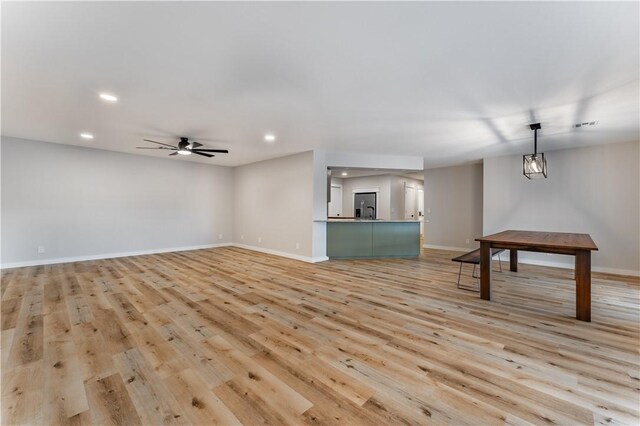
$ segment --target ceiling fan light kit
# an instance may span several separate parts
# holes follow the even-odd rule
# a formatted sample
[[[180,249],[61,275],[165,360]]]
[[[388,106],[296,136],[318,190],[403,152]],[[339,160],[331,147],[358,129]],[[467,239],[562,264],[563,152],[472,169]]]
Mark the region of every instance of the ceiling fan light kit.
[[[523,175],[529,179],[538,178],[547,178],[547,164],[544,153],[537,153],[537,132],[541,127],[540,123],[535,123],[530,125],[530,129],[534,131],[534,153],[523,155]]]
[[[143,141],[161,145],[156,147],[135,147],[138,149],[157,149],[174,151],[168,155],[170,156],[181,155],[189,155],[194,154],[210,158],[216,155],[208,153],[221,153],[226,154],[230,151],[219,149],[201,149],[202,144],[194,141],[190,142],[187,137],[181,137],[177,146],[146,139]]]

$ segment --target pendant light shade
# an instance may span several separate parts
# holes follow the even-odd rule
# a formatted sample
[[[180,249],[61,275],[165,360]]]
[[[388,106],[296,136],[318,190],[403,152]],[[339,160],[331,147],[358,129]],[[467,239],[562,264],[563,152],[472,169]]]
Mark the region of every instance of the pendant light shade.
[[[528,179],[535,178],[547,178],[547,173],[546,169],[547,165],[543,153],[538,154],[529,154],[523,156],[523,173]]]
[[[547,163],[543,153],[537,153],[537,130],[541,128],[540,123],[535,123],[530,125],[530,127],[534,132],[534,154],[523,155],[523,175],[529,179],[536,178],[547,178]]]

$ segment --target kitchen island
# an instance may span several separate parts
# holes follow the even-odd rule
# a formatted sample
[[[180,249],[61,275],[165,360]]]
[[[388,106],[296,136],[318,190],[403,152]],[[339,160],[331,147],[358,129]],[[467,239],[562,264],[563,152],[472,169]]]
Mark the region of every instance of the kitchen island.
[[[420,253],[420,222],[413,220],[378,220],[356,219],[328,219],[327,224],[327,257],[335,259],[417,257]]]

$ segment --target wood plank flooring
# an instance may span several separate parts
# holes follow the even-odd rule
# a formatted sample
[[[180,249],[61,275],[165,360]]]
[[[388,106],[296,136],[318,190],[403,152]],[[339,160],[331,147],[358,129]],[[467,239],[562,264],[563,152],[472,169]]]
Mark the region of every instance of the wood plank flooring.
[[[2,424],[246,424],[382,425],[387,424],[638,424],[640,388],[640,280],[596,273],[593,277],[593,323],[574,320],[575,298],[573,271],[522,265],[519,272],[494,273],[492,302],[480,300],[477,294],[456,289],[457,263],[450,262],[453,252],[426,250],[418,259],[339,261],[309,264],[236,248],[215,249],[3,270],[1,292]],[[470,268],[464,277],[470,284]]]

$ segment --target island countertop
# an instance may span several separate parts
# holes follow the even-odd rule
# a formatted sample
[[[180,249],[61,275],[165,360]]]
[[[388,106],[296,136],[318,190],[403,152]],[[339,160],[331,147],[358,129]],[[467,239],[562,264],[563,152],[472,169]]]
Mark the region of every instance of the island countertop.
[[[400,219],[395,220],[379,219],[318,219],[313,222],[330,223],[419,223],[421,220],[404,219],[406,220]]]

